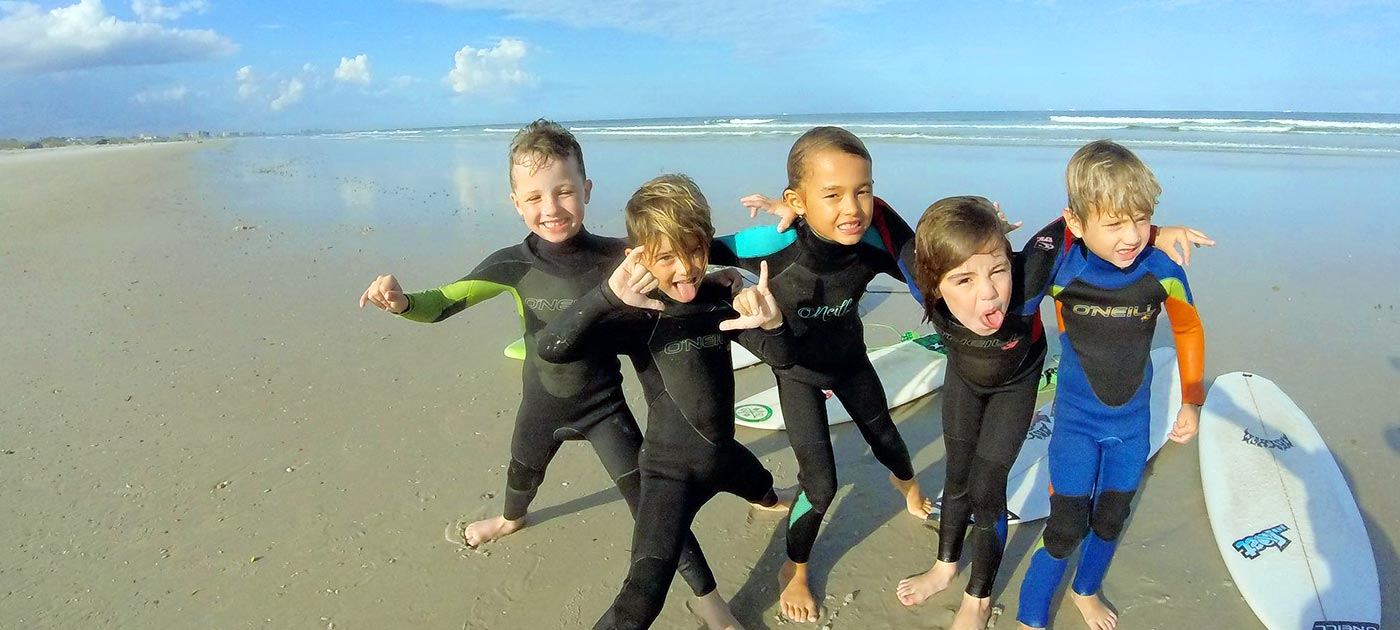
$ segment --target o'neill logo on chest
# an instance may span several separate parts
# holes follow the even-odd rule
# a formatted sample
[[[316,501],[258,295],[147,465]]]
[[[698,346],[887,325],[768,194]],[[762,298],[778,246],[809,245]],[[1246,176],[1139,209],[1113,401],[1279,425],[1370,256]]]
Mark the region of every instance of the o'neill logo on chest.
[[[1101,306],[1082,304],[1077,304],[1072,307],[1074,314],[1095,317],[1120,318],[1140,318],[1145,321],[1150,319],[1156,311],[1155,305],[1105,307]]]
[[[558,298],[554,299],[546,298],[526,298],[525,302],[527,307],[532,310],[539,311],[561,311],[572,306],[575,300],[570,298]]]
[[[1281,534],[1290,530],[1286,525],[1280,524],[1235,541],[1232,545],[1244,558],[1252,560],[1256,558],[1264,551],[1270,547],[1276,547],[1280,552],[1284,550],[1291,544],[1290,540]]]
[[[667,354],[675,354],[700,349],[716,347],[724,344],[724,337],[720,334],[716,333],[699,337],[669,342],[664,346],[663,351]]]
[[[853,298],[847,298],[837,305],[825,305],[805,307],[799,307],[796,312],[799,317],[805,319],[814,319],[819,318],[823,320],[827,320],[832,318],[841,317],[849,313],[853,302]]]
[[[1336,621],[1315,621],[1312,626],[1312,630],[1380,630],[1379,624],[1370,622]]]

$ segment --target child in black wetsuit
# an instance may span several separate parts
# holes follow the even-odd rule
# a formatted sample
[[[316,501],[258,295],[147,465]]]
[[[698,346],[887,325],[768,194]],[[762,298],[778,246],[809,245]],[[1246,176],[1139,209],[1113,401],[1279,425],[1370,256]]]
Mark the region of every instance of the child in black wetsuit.
[[[584,296],[540,334],[539,352],[546,361],[576,361],[624,353],[632,357],[649,403],[646,434],[641,451],[641,499],[636,518],[630,568],[618,596],[594,629],[636,629],[649,627],[661,611],[686,531],[701,506],[719,492],[728,492],[765,507],[779,504],[771,475],[750,451],[734,439],[734,386],[729,345],[735,338],[771,365],[790,365],[789,335],[769,287],[766,267],[762,269],[759,284],[733,297],[729,288],[713,283],[701,283],[713,234],[708,204],[692,180],[680,175],[665,175],[645,183],[625,206],[629,238],[636,247],[603,285]],[[640,288],[654,277],[658,290],[643,295]]]
[[[535,347],[541,330],[579,297],[598,286],[623,257],[623,241],[589,233],[582,224],[593,182],[586,178],[582,150],[573,135],[556,123],[538,120],[517,133],[510,148],[511,200],[530,232],[524,241],[491,254],[463,279],[431,290],[405,294],[393,275],[379,276],[361,296],[360,305],[368,304],[417,322],[438,322],[494,296],[507,292],[514,298],[523,321],[527,351],[522,372],[523,387],[512,439],[502,515],[471,523],[456,533],[466,545],[476,546],[514,533],[525,526],[528,508],[544,478],[546,468],[565,440],[588,440],[634,514],[641,490],[637,456],[643,437],[624,399],[619,361],[614,354],[591,354],[563,364],[542,361]],[[713,630],[731,627],[734,620],[693,537],[686,531],[679,569],[697,598],[696,611]]]

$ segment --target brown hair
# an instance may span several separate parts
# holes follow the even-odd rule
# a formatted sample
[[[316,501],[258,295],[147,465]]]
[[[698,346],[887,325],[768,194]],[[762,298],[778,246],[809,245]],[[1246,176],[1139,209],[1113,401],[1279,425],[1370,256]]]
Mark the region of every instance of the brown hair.
[[[1109,140],[1098,140],[1081,147],[1072,157],[1066,169],[1066,182],[1069,208],[1081,222],[1087,221],[1092,213],[1151,217],[1161,193],[1161,187],[1151,170],[1130,150]]]
[[[657,247],[666,242],[671,244],[676,256],[684,258],[691,250],[702,246],[706,252],[714,233],[709,204],[696,183],[688,176],[681,174],[665,174],[647,181],[635,191],[625,206],[625,223],[630,242],[636,247],[648,247],[648,252],[644,256],[650,260]],[[693,265],[702,266],[703,261],[689,260]]]
[[[554,160],[566,160],[570,157],[574,158],[581,178],[586,178],[583,153],[580,145],[571,132],[558,123],[541,118],[520,129],[513,137],[508,154],[511,168],[509,176],[512,190],[515,184],[513,166],[520,165],[529,168],[532,174],[539,169],[544,167]]]
[[[860,157],[868,162],[872,161],[870,153],[860,139],[850,132],[840,127],[830,126],[820,126],[806,131],[791,147],[787,160],[788,189],[797,190],[806,174],[805,162],[811,155],[829,149],[834,149],[850,155]]]
[[[938,287],[945,276],[975,254],[992,252],[999,249],[1011,257],[1011,246],[1005,235],[1003,224],[993,204],[982,196],[957,196],[939,200],[928,207],[918,222],[915,233],[915,282],[924,297],[925,313],[932,313],[939,295]]]

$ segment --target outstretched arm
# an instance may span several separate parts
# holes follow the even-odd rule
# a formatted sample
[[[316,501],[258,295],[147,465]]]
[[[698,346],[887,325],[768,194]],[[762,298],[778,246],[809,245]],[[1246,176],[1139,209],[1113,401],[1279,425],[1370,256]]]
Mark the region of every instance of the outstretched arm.
[[[538,353],[542,359],[555,363],[565,363],[579,360],[593,352],[601,352],[601,344],[611,341],[610,353],[621,353],[627,340],[625,329],[627,320],[650,318],[642,309],[661,310],[662,303],[639,292],[635,277],[642,248],[631,250],[605,283],[576,300],[567,311],[541,331],[538,337]]]
[[[1168,294],[1165,304],[1165,309],[1170,320],[1177,352],[1177,360],[1182,386],[1182,407],[1170,436],[1172,440],[1182,444],[1188,442],[1197,432],[1200,406],[1204,403],[1205,389],[1203,380],[1205,345],[1203,329],[1185,276],[1178,267],[1176,274],[1160,281]]]
[[[1176,263],[1183,266],[1189,266],[1192,249],[1204,246],[1213,247],[1215,242],[1202,232],[1196,229],[1186,226],[1173,226],[1161,227],[1153,226],[1153,245],[1162,250]]]

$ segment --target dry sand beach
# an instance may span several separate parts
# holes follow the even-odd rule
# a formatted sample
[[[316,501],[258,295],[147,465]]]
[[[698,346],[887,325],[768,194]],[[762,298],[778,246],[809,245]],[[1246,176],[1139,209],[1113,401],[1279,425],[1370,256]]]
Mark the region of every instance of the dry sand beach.
[[[374,274],[394,272],[412,289],[454,280],[486,254],[524,235],[504,194],[503,140],[415,179],[394,158],[417,149],[387,144],[382,163],[363,169],[317,169],[292,146],[244,150],[257,140],[0,154],[0,318],[4,331],[0,393],[0,628],[587,628],[605,610],[625,572],[631,526],[625,507],[586,444],[568,444],[553,463],[528,529],[478,551],[460,550],[443,539],[448,523],[497,513],[520,369],[499,352],[518,332],[512,304],[497,299],[436,326],[420,326],[354,307]],[[1361,158],[1362,166],[1314,160],[1287,177],[1270,156],[1196,155],[1198,170],[1173,171],[1180,154],[1146,154],[1176,206],[1196,209],[1159,222],[1196,224],[1221,241],[1189,268],[1208,336],[1207,377],[1246,368],[1273,378],[1308,412],[1340,460],[1364,514],[1381,576],[1385,620],[1400,622],[1400,410],[1399,199],[1388,182],[1377,199],[1361,183],[1393,180],[1395,159]],[[1213,542],[1202,499],[1196,445],[1167,447],[1151,465],[1105,589],[1125,628],[1262,628],[1233,585]],[[961,593],[943,594],[909,611],[894,598],[895,583],[931,563],[935,532],[907,516],[853,426],[833,430],[843,487],[814,555],[815,584],[829,611],[815,629],[940,628],[949,623]],[[774,574],[782,560],[782,517],[750,514],[741,500],[723,495],[701,511],[695,530],[739,616],[752,629],[797,625],[777,622]],[[679,147],[643,165],[623,166],[635,148],[584,139],[598,191],[590,208],[590,229],[618,234],[614,208],[646,175],[690,168]],[[895,412],[925,489],[941,487],[943,449],[937,393]],[[936,197],[965,190],[922,190],[892,164],[912,162],[916,146],[876,147],[883,194],[911,218]],[[996,628],[1015,628],[1016,595],[1040,525],[1014,527],[997,597],[1006,608]],[[772,164],[759,181],[694,172],[719,209],[780,171],[786,140],[755,151]],[[743,430],[741,438],[789,485],[797,472],[784,435]],[[913,302],[893,295],[866,318],[905,329],[917,322]],[[695,628],[679,580],[656,628]],[[1274,199],[1315,196],[1328,201],[1306,220],[1279,214]],[[771,385],[771,375],[753,368],[736,374],[741,397]],[[1053,176],[1029,193],[1010,185],[1001,200],[1026,201],[1059,185]],[[1074,606],[1057,605],[1056,628],[1083,627]],[[1054,172],[1072,150],[1035,152]],[[1056,209],[1042,206],[1016,216],[1037,225]],[[960,160],[975,171],[980,149],[963,147]],[[700,157],[712,172],[744,166]],[[400,174],[376,179],[358,174],[392,166]],[[871,327],[871,343],[886,343],[887,332]],[[325,183],[339,198],[307,192]],[[633,409],[644,409],[629,379]]]

